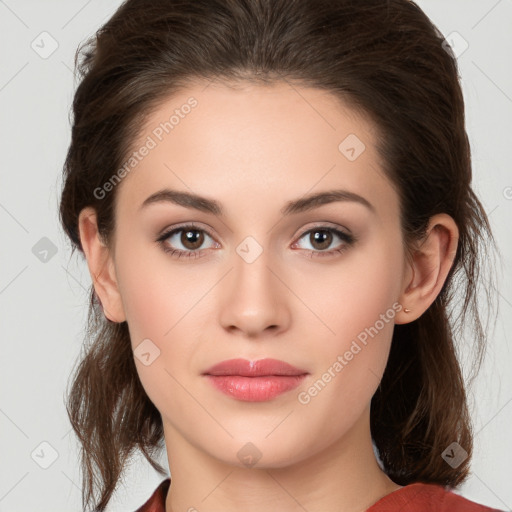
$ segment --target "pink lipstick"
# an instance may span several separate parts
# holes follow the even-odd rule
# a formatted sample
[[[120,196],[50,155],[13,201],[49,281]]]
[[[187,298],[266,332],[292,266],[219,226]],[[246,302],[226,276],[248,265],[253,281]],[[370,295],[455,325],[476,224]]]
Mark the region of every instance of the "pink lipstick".
[[[272,399],[279,395],[297,387],[304,379],[308,372],[294,367],[282,361],[267,358],[255,361],[250,361],[243,359],[235,359],[227,360],[213,366],[203,373],[214,387],[227,395],[239,400],[256,402],[267,401]]]

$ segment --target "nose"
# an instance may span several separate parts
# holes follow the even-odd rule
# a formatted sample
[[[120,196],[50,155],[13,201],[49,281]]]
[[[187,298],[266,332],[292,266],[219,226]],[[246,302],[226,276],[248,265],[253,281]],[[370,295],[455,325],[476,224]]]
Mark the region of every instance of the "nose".
[[[284,277],[264,252],[254,261],[250,263],[235,253],[234,257],[233,268],[223,281],[221,295],[220,322],[224,329],[233,334],[237,333],[246,337],[257,338],[275,335],[289,328],[291,316],[288,301],[291,293],[283,283]]]

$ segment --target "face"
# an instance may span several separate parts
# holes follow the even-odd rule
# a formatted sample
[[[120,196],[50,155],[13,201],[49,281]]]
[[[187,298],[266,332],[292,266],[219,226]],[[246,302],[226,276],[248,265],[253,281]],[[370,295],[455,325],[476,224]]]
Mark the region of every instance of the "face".
[[[116,219],[113,258],[116,279],[142,385],[162,416],[168,451],[184,445],[239,467],[251,456],[260,467],[279,467],[298,462],[350,437],[361,425],[386,365],[404,272],[404,248],[400,229],[398,196],[389,180],[384,176],[375,147],[376,134],[371,123],[328,93],[316,89],[279,84],[264,87],[245,84],[236,88],[214,84],[195,84],[168,99],[149,119],[134,149],[140,157],[117,186]],[[280,372],[273,367],[265,377],[209,377],[204,373],[219,362],[240,358],[250,362],[270,358],[298,368],[299,377],[268,376]],[[204,198],[192,200],[189,195],[155,194],[165,189]]]

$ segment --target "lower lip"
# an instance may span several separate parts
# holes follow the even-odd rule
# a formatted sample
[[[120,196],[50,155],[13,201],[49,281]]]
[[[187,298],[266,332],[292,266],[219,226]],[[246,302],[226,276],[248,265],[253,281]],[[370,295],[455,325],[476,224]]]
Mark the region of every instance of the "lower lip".
[[[306,375],[288,376],[273,376],[247,377],[235,375],[225,376],[218,376],[206,375],[212,385],[222,392],[236,399],[244,401],[257,402],[267,401],[272,399],[279,395],[298,387]]]

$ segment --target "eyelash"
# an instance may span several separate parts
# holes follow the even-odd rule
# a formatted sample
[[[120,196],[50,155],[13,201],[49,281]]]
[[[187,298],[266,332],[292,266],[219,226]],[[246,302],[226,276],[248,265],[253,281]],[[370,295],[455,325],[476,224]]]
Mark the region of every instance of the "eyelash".
[[[199,258],[203,250],[183,250],[170,248],[165,242],[171,235],[185,231],[196,231],[205,233],[212,239],[214,238],[204,229],[192,224],[189,224],[168,230],[158,237],[156,240],[161,246],[164,251],[174,257]],[[330,251],[310,250],[311,258],[316,257],[325,257],[332,256],[337,253],[342,253],[357,241],[356,237],[332,227],[326,226],[317,226],[304,232],[299,236],[298,240],[313,232],[322,231],[333,233],[345,242],[341,248],[329,250]]]

